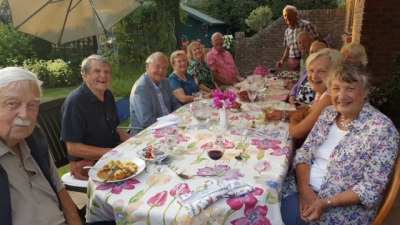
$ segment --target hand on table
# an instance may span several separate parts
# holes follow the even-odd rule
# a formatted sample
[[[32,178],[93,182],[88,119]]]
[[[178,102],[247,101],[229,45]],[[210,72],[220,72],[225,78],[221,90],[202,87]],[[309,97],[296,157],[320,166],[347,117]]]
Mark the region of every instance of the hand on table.
[[[265,114],[265,116],[264,121],[268,121],[279,120],[282,118],[282,113],[284,113],[280,110],[274,110],[273,112],[269,114]]]
[[[213,98],[213,93],[212,92],[210,93],[203,93],[203,98],[208,99]]]

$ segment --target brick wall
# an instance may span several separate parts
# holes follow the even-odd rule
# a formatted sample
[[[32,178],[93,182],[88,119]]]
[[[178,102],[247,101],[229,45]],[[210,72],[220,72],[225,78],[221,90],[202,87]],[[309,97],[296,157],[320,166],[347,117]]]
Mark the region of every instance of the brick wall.
[[[282,17],[270,24],[270,25],[251,37],[244,37],[244,33],[240,32],[235,34],[236,44],[235,62],[241,76],[246,76],[252,74],[257,65],[263,65],[269,67],[275,67],[276,62],[280,60],[283,54],[285,48],[283,44],[284,33],[287,27],[287,26]],[[299,11],[298,17],[301,19],[307,20],[316,25],[320,34],[324,37],[330,34],[333,41],[332,48],[340,49],[343,43],[341,36],[344,32],[346,14],[345,10],[330,9],[326,10],[307,10]]]
[[[400,2],[397,0],[382,0],[378,1],[370,0],[356,0],[356,11],[354,16],[358,18],[353,22],[355,23],[353,31],[353,41],[361,43],[366,49],[368,57],[368,67],[373,77],[372,83],[378,83],[385,82],[389,74],[393,72],[392,61],[394,55],[400,51]]]

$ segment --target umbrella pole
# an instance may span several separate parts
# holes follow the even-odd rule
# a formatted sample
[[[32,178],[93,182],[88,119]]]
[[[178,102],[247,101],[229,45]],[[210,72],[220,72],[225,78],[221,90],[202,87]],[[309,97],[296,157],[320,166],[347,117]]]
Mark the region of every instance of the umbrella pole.
[[[93,16],[94,25],[96,30],[97,49],[97,53],[98,55],[102,55],[103,53],[102,48],[101,50],[101,45],[99,36],[98,32],[97,19],[98,18],[96,12],[95,13],[95,8],[92,0],[90,0]]]

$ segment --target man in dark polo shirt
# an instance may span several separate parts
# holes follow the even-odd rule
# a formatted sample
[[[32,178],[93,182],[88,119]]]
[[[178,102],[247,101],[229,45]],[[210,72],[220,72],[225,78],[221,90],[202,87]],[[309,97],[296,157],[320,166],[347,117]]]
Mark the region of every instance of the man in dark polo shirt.
[[[111,65],[104,57],[97,55],[92,55],[82,61],[81,72],[84,83],[78,88],[71,92],[65,101],[62,108],[62,123],[61,140],[66,142],[71,173],[77,179],[88,180],[88,170],[82,168],[83,166],[92,165],[107,152],[132,136],[117,128],[120,122],[116,110],[115,102],[113,94],[108,89],[111,81],[112,73]]]
[[[294,6],[288,5],[283,9],[283,16],[285,21],[289,27],[286,29],[285,33],[284,42],[285,50],[281,60],[276,63],[276,67],[280,70],[282,69],[284,63],[287,61],[289,70],[298,71],[300,70],[301,52],[298,47],[296,38],[298,33],[302,31],[306,31],[310,32],[315,41],[318,37],[318,35],[314,28],[313,24],[309,21],[303,20],[298,19],[297,10]]]

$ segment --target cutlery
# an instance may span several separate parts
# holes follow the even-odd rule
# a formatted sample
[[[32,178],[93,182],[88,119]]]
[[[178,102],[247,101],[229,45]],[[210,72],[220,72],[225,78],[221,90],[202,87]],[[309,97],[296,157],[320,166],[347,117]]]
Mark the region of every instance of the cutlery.
[[[146,173],[148,173],[147,164],[147,160],[145,160],[145,168],[144,169]]]
[[[189,179],[195,176],[205,177],[210,176],[217,176],[217,174],[205,175],[200,175],[196,174],[192,175],[188,175],[181,173],[176,174],[181,178],[184,179]]]
[[[108,181],[114,174],[116,171],[120,169],[121,168],[117,165],[115,165],[110,168],[110,172],[106,179],[103,180],[104,183]]]

